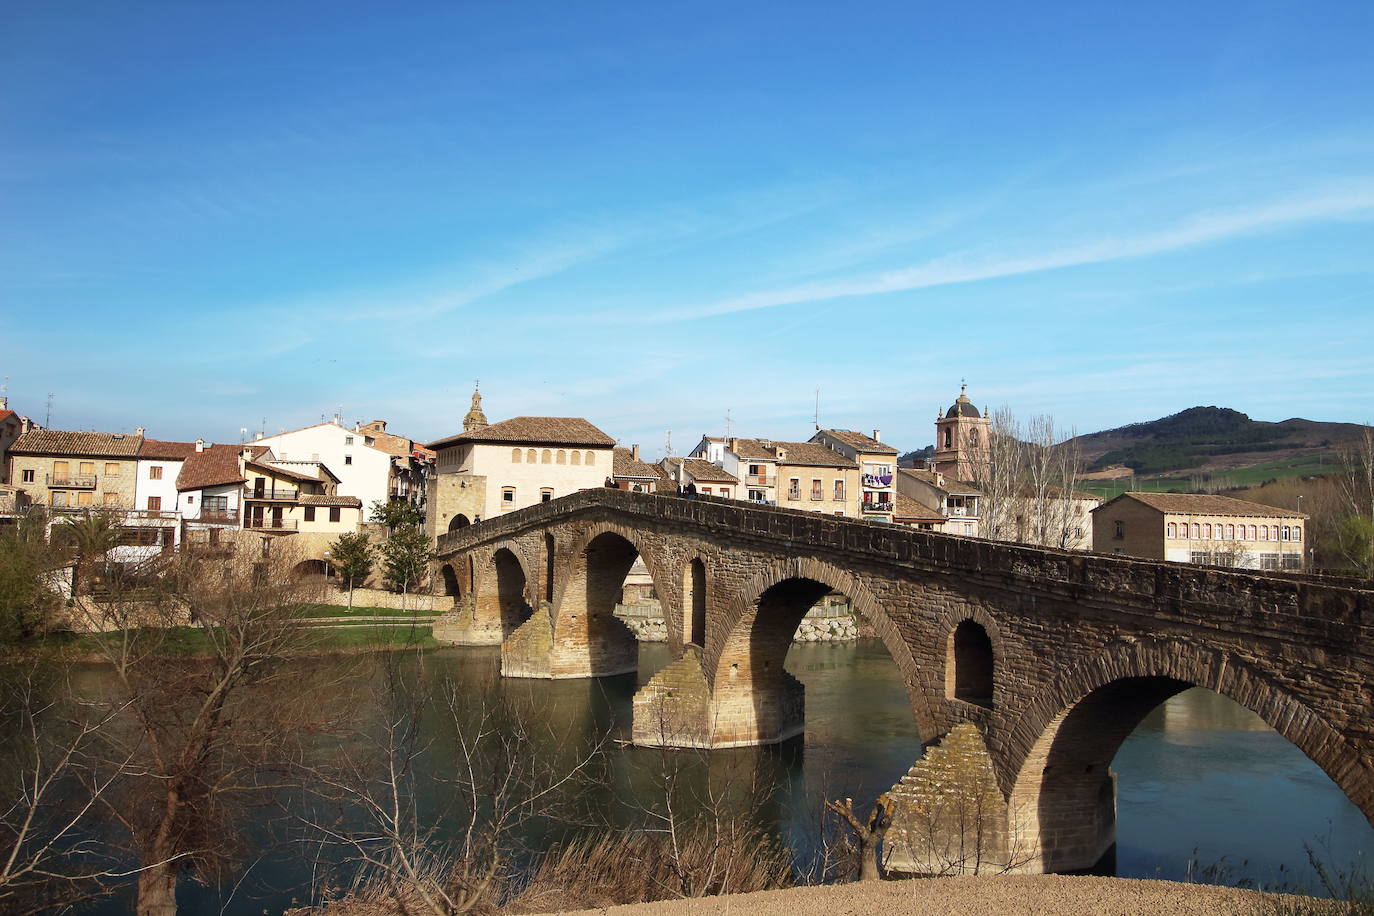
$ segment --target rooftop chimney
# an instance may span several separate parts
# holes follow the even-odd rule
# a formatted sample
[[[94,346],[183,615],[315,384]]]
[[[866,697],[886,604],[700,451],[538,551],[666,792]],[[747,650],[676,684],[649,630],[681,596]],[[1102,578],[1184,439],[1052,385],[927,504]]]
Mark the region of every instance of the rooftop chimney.
[[[135,435],[141,437],[145,436],[146,431],[145,427],[139,426],[135,428]]]
[[[195,442],[195,450],[197,453],[204,452],[206,445],[204,438],[198,438]]]
[[[264,438],[264,435],[262,431],[259,431],[255,433],[254,439],[257,440]]]
[[[7,396],[0,396],[0,410],[4,410],[7,409]]]
[[[733,453],[738,454],[738,437],[732,437],[728,439],[728,449]]]
[[[631,454],[633,459],[638,460],[640,459],[640,446],[637,444],[632,444],[631,449]]]
[[[881,429],[874,428],[872,438],[877,441],[881,442]]]

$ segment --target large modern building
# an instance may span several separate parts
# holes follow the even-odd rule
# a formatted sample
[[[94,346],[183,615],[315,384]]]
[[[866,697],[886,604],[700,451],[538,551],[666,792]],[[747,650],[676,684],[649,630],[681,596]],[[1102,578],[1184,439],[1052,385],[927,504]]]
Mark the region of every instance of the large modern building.
[[[1127,492],[1092,510],[1093,549],[1097,552],[1164,560],[1257,569],[1306,569],[1306,514],[1242,500],[1207,494],[1182,494]]]

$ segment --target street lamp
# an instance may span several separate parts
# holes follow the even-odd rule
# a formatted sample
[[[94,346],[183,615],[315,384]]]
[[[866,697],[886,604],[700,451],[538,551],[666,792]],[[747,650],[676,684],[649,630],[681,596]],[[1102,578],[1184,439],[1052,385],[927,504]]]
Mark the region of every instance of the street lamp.
[[[325,567],[325,576],[327,580],[330,575],[329,565],[330,553],[331,552],[325,551],[323,555]]]

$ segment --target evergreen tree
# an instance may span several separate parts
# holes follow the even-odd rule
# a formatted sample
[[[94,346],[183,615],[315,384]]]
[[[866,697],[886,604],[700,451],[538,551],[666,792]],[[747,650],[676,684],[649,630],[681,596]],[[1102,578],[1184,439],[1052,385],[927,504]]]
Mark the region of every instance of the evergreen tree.
[[[353,604],[353,592],[357,583],[365,581],[372,571],[373,563],[373,548],[366,533],[360,532],[349,532],[340,535],[330,546],[330,558],[335,569],[348,589],[348,605],[351,610]]]
[[[422,578],[435,555],[429,539],[423,530],[417,525],[410,525],[396,530],[378,549],[383,565],[385,579],[394,587],[405,593]]]

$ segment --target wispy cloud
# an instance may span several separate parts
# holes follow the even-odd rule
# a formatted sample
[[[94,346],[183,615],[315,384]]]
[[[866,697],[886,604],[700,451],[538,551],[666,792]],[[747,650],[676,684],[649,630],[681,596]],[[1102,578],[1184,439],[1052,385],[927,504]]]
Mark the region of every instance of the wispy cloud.
[[[594,317],[608,321],[654,324],[677,322],[847,297],[878,295],[1151,256],[1317,221],[1367,217],[1374,209],[1374,183],[1363,182],[1308,195],[1241,209],[1201,212],[1169,228],[1134,236],[1109,238],[1025,255],[980,257],[965,252],[934,259],[913,267],[821,282],[788,286],[700,304],[648,313],[607,312]]]

